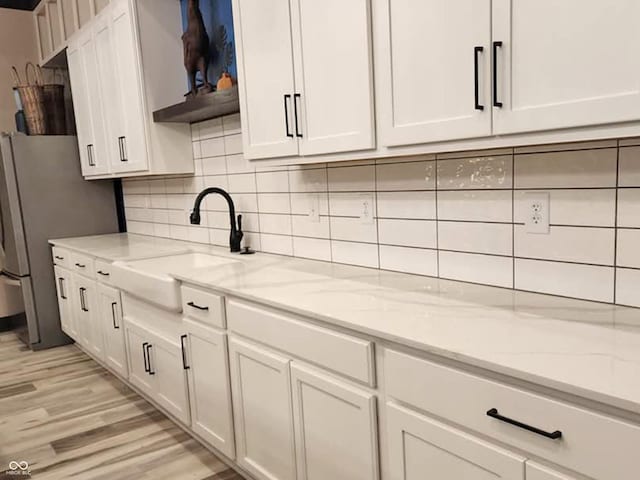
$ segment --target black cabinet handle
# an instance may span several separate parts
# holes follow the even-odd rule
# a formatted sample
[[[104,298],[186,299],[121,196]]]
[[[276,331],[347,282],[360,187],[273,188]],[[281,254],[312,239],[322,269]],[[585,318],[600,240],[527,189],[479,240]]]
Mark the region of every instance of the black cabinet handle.
[[[294,116],[296,133],[296,137],[302,138],[303,136],[300,130],[298,118],[298,100],[301,99],[301,94],[297,93],[295,94],[294,95]]]
[[[104,272],[101,270],[100,269],[97,273],[102,276],[108,277],[109,275],[110,277],[110,273],[106,272]]]
[[[180,339],[181,343],[182,358],[183,364],[183,369],[186,370],[190,369],[190,366],[187,366],[186,356],[184,340],[187,338],[187,335],[181,335]]]
[[[86,292],[86,288],[82,287],[79,289],[80,293],[81,307],[82,311],[87,312],[89,312],[88,308],[86,306],[86,300],[84,294]]]
[[[144,342],[142,345],[144,367],[144,369],[146,373],[149,373],[150,369],[150,367],[148,367],[147,360],[147,350],[148,342]]]
[[[93,144],[88,144],[87,147],[88,156],[88,160],[89,166],[96,166],[95,161],[93,157]]]
[[[498,60],[497,58],[498,48],[502,48],[504,42],[500,41],[494,41],[493,44],[493,59],[492,57],[493,63],[493,106],[499,108],[503,107],[503,103],[498,100]]]
[[[64,257],[56,255],[55,258],[55,259],[60,260],[64,260]]]
[[[128,161],[126,148],[126,137],[121,135],[118,139],[119,146],[120,160],[122,162],[126,162]]]
[[[79,268],[85,268],[86,266],[85,264],[75,263],[75,266]]]
[[[116,312],[115,307],[118,305],[117,302],[112,302],[111,306],[112,314],[113,325],[114,329],[118,329],[120,328],[118,324],[117,326],[116,319]]]
[[[203,311],[208,311],[209,309],[209,307],[205,306],[200,306],[196,304],[193,302],[188,302],[187,305],[193,308]]]
[[[498,420],[534,433],[545,437],[551,439],[556,440],[562,438],[562,432],[558,430],[552,432],[548,432],[507,417],[505,417],[499,414],[497,408],[492,408],[486,412],[486,415],[493,418]]]
[[[149,367],[148,373],[151,375],[155,375],[155,371],[153,371],[152,366],[151,360],[150,351],[152,347],[152,344],[147,344],[146,349],[147,353],[148,365],[148,369]]]
[[[481,46],[476,46],[474,49],[474,89],[475,109],[482,111],[484,110],[484,106],[479,103],[479,56],[485,49]]]
[[[64,279],[65,278],[62,277],[58,278],[60,293],[60,295],[61,299],[66,300],[67,300],[67,298],[65,294],[64,285]]]
[[[284,106],[285,118],[286,136],[292,138],[295,136],[290,132],[289,118],[288,103],[289,103],[291,99],[291,95],[289,94],[285,94],[284,97]]]

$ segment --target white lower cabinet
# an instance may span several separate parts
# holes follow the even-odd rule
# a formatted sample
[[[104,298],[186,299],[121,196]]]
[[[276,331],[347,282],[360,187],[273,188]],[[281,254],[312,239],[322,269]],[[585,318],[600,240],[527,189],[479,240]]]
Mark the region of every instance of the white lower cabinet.
[[[56,283],[56,287],[61,326],[62,330],[68,335],[75,340],[77,339],[78,335],[74,318],[74,306],[70,296],[73,291],[72,279],[71,272],[56,266],[54,268]]]
[[[461,479],[468,480],[525,480],[525,458],[521,457],[474,437],[454,428],[397,405],[388,403],[386,408],[389,457],[389,480]]]
[[[237,463],[259,479],[272,480],[296,480],[295,452],[291,398],[290,360],[281,356],[235,338],[231,338],[229,344],[231,374],[235,425],[236,429]]]
[[[183,361],[184,367],[187,371],[191,417],[191,428],[196,434],[230,458],[234,458],[235,452],[231,398],[228,363],[227,344],[227,337],[225,333],[219,331],[190,320],[186,319],[183,322],[186,334],[181,337],[183,344]]]
[[[104,341],[103,336],[97,299],[97,287],[96,282],[81,275],[73,274],[74,298],[74,319],[76,323],[78,331],[78,336],[77,341],[94,356],[100,360],[104,360]]]
[[[571,477],[550,469],[549,468],[536,463],[535,462],[527,461],[526,466],[526,480],[578,480],[574,477]]]
[[[145,329],[130,321],[125,321],[125,336],[128,355],[128,359],[129,381],[136,387],[148,395],[153,395],[153,378],[148,369],[147,352],[149,332]]]
[[[378,464],[376,398],[373,394],[353,387],[346,383],[303,366],[298,365],[294,362],[291,368],[293,395],[294,419],[296,438],[298,480],[330,479],[335,480],[374,480],[379,478]]]
[[[116,289],[99,283],[98,288],[98,297],[100,317],[100,321],[104,337],[104,362],[122,377],[127,378],[128,374],[127,358],[122,315],[122,306],[120,292]]]

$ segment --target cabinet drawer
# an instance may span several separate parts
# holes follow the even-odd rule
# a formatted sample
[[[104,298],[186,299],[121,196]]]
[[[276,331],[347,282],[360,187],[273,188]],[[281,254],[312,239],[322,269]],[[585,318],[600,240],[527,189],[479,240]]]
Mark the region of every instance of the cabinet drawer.
[[[293,355],[374,387],[375,378],[374,373],[373,345],[371,342],[340,333],[299,320],[294,317],[234,300],[227,300],[227,316],[228,328],[234,332]]]
[[[640,439],[640,426],[629,423],[461,371],[391,350],[384,350],[384,366],[386,389],[389,396],[454,423],[476,431],[565,467],[598,479],[632,480],[638,477],[634,464]],[[560,439],[552,439],[489,416],[488,411],[496,409],[498,414],[547,432],[561,431],[562,435]]]
[[[181,290],[183,311],[185,316],[220,328],[225,328],[226,322],[225,318],[224,297],[202,290],[191,287],[183,286]]]
[[[95,269],[96,279],[101,282],[109,285],[113,284],[111,277],[111,263],[101,260],[95,260]]]
[[[72,252],[70,258],[70,268],[74,271],[86,276],[90,278],[95,278],[95,269],[94,260],[92,257],[76,252]]]
[[[59,247],[53,246],[52,249],[52,255],[54,264],[61,267],[69,268],[70,264],[70,252],[66,250]]]

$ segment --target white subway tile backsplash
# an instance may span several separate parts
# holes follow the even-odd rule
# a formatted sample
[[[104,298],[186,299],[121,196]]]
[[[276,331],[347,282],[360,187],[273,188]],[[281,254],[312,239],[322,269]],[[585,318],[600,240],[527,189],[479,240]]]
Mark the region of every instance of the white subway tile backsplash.
[[[431,191],[411,191],[407,192],[377,192],[377,214],[380,217],[393,218],[418,219],[436,219],[436,207],[435,192]]]
[[[512,185],[513,155],[502,155],[498,156],[476,157],[463,159],[437,160],[437,177],[438,189],[445,190],[484,189],[510,189]]]
[[[388,245],[405,246],[427,248],[437,248],[437,229],[435,221],[427,220],[378,219],[379,239],[379,243]]]
[[[438,220],[474,221],[495,222],[512,222],[512,199],[513,193],[509,190],[488,190],[486,191],[476,190],[470,191],[444,191],[438,192]]]
[[[464,281],[508,288],[513,287],[513,258],[487,255],[444,251],[438,251],[439,259],[439,274],[441,278]]]
[[[267,167],[249,162],[243,157],[240,118],[238,114],[192,125],[195,175],[124,179],[123,186],[130,232],[229,246],[229,217],[227,203],[220,195],[209,195],[203,202],[202,226],[190,226],[187,219],[198,191],[213,185],[231,192],[238,213],[243,215],[244,244],[261,251],[520,289],[640,307],[637,292],[640,285],[640,255],[636,253],[640,231],[640,140],[626,139],[435,154],[400,158],[370,159],[341,163]],[[551,232],[547,235],[527,234],[524,225],[528,213],[523,198],[528,190],[549,191]],[[366,202],[375,218],[371,222],[360,218]]]
[[[616,187],[617,149],[613,148],[606,149],[584,150],[533,154],[515,155],[515,188],[519,189],[536,188],[585,188]]]
[[[455,222],[442,221],[438,223],[438,248],[442,250],[451,250],[464,252],[511,256],[513,251],[513,226],[509,224],[487,223]]]
[[[520,257],[604,265],[613,265],[615,248],[615,230],[611,228],[588,228],[557,226],[551,226],[549,234],[528,233],[524,225],[516,225],[515,230],[515,256]]]
[[[516,259],[515,268],[516,273],[515,280],[515,288],[524,290],[576,298],[607,302],[613,302],[614,283],[614,268],[607,267],[575,264],[536,260]]]
[[[403,247],[384,245],[380,245],[380,268],[382,269],[410,273],[429,276],[437,276],[438,272],[438,254],[436,250]]]

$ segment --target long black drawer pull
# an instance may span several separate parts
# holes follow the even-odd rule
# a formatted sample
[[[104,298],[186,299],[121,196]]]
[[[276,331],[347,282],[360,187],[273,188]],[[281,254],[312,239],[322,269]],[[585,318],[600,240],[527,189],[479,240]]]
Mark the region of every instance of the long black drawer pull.
[[[485,49],[481,46],[476,46],[474,49],[474,89],[475,109],[482,111],[484,110],[484,106],[479,103],[479,56]]]
[[[498,100],[498,60],[497,58],[498,48],[502,48],[504,42],[500,41],[494,41],[493,44],[492,60],[493,62],[493,106],[499,108],[503,107],[503,103]]]
[[[300,128],[298,118],[298,100],[301,99],[301,94],[297,93],[295,94],[294,95],[294,117],[296,133],[296,137],[302,138],[304,136],[303,135]]]
[[[155,375],[155,371],[153,371],[152,367],[150,349],[151,351],[152,345],[153,344],[147,344],[146,348],[147,354],[149,371],[147,372],[151,375]]]
[[[99,275],[107,277],[110,276],[110,273],[106,272],[104,272],[101,270],[97,271],[97,272]]]
[[[55,258],[55,259],[60,260],[64,260],[64,257],[56,255]]]
[[[495,419],[526,430],[553,440],[561,439],[563,435],[561,431],[557,430],[553,432],[548,432],[537,428],[507,417],[505,417],[499,414],[497,408],[492,408],[486,412],[486,415]]]
[[[60,295],[61,299],[66,300],[67,300],[67,297],[65,293],[64,286],[64,279],[63,277],[59,277],[58,281],[59,283]]]
[[[148,367],[147,360],[147,350],[148,342],[146,342],[142,344],[143,358],[144,365],[144,369],[146,373],[149,373],[150,369],[150,367]]]
[[[289,120],[289,116],[288,105],[291,99],[291,95],[289,94],[285,94],[284,97],[284,106],[285,118],[286,136],[292,138],[294,137],[293,133],[291,133],[290,129]]]
[[[204,311],[208,311],[209,309],[209,307],[205,306],[201,306],[196,304],[193,302],[188,302],[187,305],[193,308]]]
[[[79,268],[85,268],[86,266],[85,264],[75,263],[75,266]]]
[[[190,366],[187,365],[186,356],[185,346],[184,342],[187,338],[187,335],[181,335],[180,339],[181,341],[182,358],[183,364],[183,369],[186,370],[190,369]]]
[[[111,307],[112,313],[113,325],[114,329],[118,329],[120,328],[118,324],[117,326],[116,319],[116,311],[115,307],[117,307],[117,302],[112,302]]]

